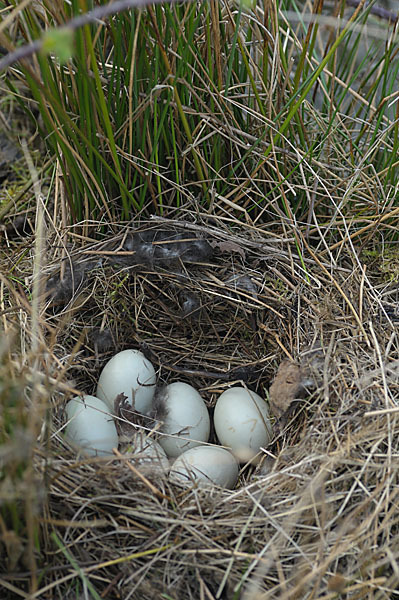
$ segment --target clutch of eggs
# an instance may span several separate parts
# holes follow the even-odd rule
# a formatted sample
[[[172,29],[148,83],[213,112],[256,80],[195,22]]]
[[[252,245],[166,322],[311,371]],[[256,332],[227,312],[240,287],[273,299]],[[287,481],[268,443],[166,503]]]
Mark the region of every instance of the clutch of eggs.
[[[139,351],[134,349],[127,349],[116,354],[107,362],[102,371],[99,378],[96,392],[96,396],[105,402],[113,413],[114,411],[114,401],[117,395],[122,393],[126,395],[130,404],[139,412],[145,414],[150,410],[155,391],[156,381],[156,377],[154,368],[150,361]]]
[[[208,410],[200,394],[191,386],[182,382],[175,382],[166,386],[160,393],[164,413],[157,442],[140,433],[135,436],[128,451],[138,467],[165,473],[169,466],[168,457],[176,458],[171,473],[171,480],[200,485],[214,484],[229,488],[234,487],[238,476],[238,462],[253,462],[261,448],[268,445],[273,436],[266,402],[254,392],[242,387],[233,387],[222,393],[216,403],[214,413],[215,431],[220,444],[228,449],[203,444],[209,441],[210,421]],[[98,381],[96,396],[74,397],[66,406],[67,419],[66,435],[70,442],[88,455],[98,455],[111,454],[113,448],[118,446],[118,436],[113,418],[115,398],[122,392],[138,412],[148,414],[152,407],[156,386],[156,377],[154,367],[139,350],[127,349],[113,356],[105,365]]]

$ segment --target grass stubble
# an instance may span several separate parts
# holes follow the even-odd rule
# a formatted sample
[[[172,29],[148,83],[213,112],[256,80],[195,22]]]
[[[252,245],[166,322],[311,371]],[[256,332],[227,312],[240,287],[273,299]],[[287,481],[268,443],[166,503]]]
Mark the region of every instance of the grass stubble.
[[[14,66],[8,81],[19,99],[34,93],[29,105],[58,158],[41,176],[41,190],[32,164],[29,173],[36,195],[24,188],[17,203],[2,190],[2,215],[10,220],[28,214],[34,234],[12,236],[4,226],[0,262],[1,359],[0,370],[1,422],[1,582],[3,598],[242,598],[246,600],[281,598],[394,598],[398,593],[398,463],[397,212],[397,23],[385,23],[362,11],[330,54],[351,14],[339,4],[335,13],[313,6],[322,16],[315,23],[308,8],[290,2],[247,8],[212,2],[208,5],[159,6],[115,18],[107,27],[78,32],[76,61],[60,67],[53,58],[34,57],[28,67]],[[276,424],[274,438],[257,468],[244,468],[234,491],[182,489],[157,476],[137,477],[120,454],[111,459],[78,457],[63,440],[63,405],[75,392],[92,392],[102,366],[114,352],[133,345],[149,352],[163,382],[183,379],[200,390],[211,410],[219,393],[234,381],[243,381],[265,397],[281,360],[291,358],[312,371],[314,387],[284,423]],[[146,231],[160,227],[206,238],[215,250],[211,260],[187,264],[128,263],[123,245],[132,225]],[[130,68],[124,73],[115,40],[124,26]],[[28,30],[39,16],[21,11],[10,36]],[[87,76],[76,67],[89,64],[88,57],[97,59],[100,71]],[[42,295],[45,277],[61,287],[55,296]],[[98,94],[108,103],[114,143],[111,139]],[[197,297],[199,309],[183,317],[184,300]],[[58,9],[43,11],[50,24],[68,17]],[[124,107],[115,102],[118,84],[128,90]],[[47,85],[48,93],[62,95],[64,108],[50,95],[36,96]],[[12,114],[15,101],[7,95],[2,108]],[[77,130],[85,120],[85,141],[84,149]],[[131,223],[121,221],[134,211],[138,213]],[[97,154],[109,161],[113,174]]]

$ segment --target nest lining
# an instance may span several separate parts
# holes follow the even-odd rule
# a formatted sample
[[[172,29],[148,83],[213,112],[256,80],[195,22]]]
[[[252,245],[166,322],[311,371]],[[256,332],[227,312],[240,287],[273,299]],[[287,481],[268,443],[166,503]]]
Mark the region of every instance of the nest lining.
[[[98,591],[108,598],[155,598],[164,593],[173,598],[255,598],[330,597],[336,588],[346,593],[383,598],[382,587],[393,594],[397,586],[396,571],[398,428],[396,413],[385,412],[396,405],[399,379],[397,338],[393,323],[385,319],[384,304],[389,289],[374,272],[369,287],[349,262],[333,269],[333,279],[311,258],[298,256],[293,239],[265,239],[264,231],[243,228],[231,232],[193,223],[153,221],[139,225],[145,231],[157,228],[204,236],[213,254],[198,262],[176,260],[174,264],[127,264],[105,255],[92,259],[92,252],[123,247],[126,230],[108,241],[71,248],[66,262],[84,273],[70,295],[61,299],[50,295],[46,308],[46,321],[53,332],[51,351],[57,359],[53,372],[62,364],[68,380],[82,392],[92,392],[102,366],[114,353],[128,347],[141,347],[156,365],[161,383],[181,379],[200,390],[211,410],[219,392],[238,380],[265,396],[283,358],[294,358],[301,368],[313,370],[315,386],[284,421],[276,423],[274,439],[258,467],[243,469],[235,491],[181,489],[162,477],[141,479],[129,469],[124,458],[79,460],[62,441],[62,407],[68,397],[59,391],[54,398],[54,430],[51,449],[51,467],[38,460],[37,470],[49,479],[44,531],[54,530]],[[61,552],[53,555],[53,569],[45,576],[50,592],[65,598],[80,581]],[[187,292],[198,300],[192,315],[182,314]],[[61,269],[59,255],[46,269],[53,277]],[[230,285],[236,276],[247,279],[244,286]],[[351,309],[361,314],[362,331]],[[313,351],[323,358],[312,362]]]

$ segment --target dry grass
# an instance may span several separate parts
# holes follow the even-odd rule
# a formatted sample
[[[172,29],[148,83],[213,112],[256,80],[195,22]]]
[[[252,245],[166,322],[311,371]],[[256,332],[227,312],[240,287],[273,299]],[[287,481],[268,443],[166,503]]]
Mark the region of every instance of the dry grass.
[[[28,513],[28,503],[21,504],[19,537],[6,544],[12,533],[2,515],[2,572],[3,598],[92,598],[166,598],[241,598],[248,600],[275,598],[395,598],[399,581],[397,538],[397,472],[399,452],[397,410],[399,365],[397,333],[392,309],[396,300],[396,283],[389,283],[378,265],[364,266],[362,256],[345,240],[335,252],[336,262],[308,247],[302,229],[285,227],[277,234],[250,222],[245,225],[231,218],[193,214],[188,209],[184,221],[158,218],[140,222],[139,229],[164,228],[206,238],[214,247],[213,259],[195,264],[128,266],[128,255],[118,254],[128,228],[115,226],[113,236],[95,242],[96,223],[84,238],[77,227],[60,231],[49,241],[47,276],[62,270],[67,282],[71,263],[78,274],[88,264],[68,303],[65,288],[57,302],[42,303],[39,325],[40,361],[31,355],[32,314],[21,286],[3,274],[0,288],[4,333],[21,332],[12,350],[5,350],[2,382],[12,368],[16,386],[25,384],[26,406],[42,419],[47,407],[47,428],[36,418],[23,426],[32,433],[26,444],[33,461],[2,482],[2,498],[7,484],[14,498],[36,498]],[[74,389],[91,393],[103,364],[116,351],[127,347],[142,347],[158,368],[160,381],[183,379],[199,389],[211,408],[219,392],[238,379],[265,396],[281,360],[287,357],[313,364],[316,389],[301,402],[284,427],[275,427],[275,436],[259,467],[243,469],[235,491],[181,490],[158,476],[140,480],[122,457],[79,460],[62,439],[63,406]],[[12,272],[22,282],[28,274],[34,239],[9,242],[14,257],[25,256]],[[201,311],[182,319],[182,307],[188,293],[200,299]],[[252,289],[235,289],[230,277],[244,274],[251,279]],[[14,452],[2,458],[5,465],[21,464],[21,457]],[[11,273],[3,254],[1,271]],[[19,439],[10,435],[7,444],[17,444]],[[107,336],[98,337],[98,330],[107,330]],[[311,362],[313,348],[318,358]]]

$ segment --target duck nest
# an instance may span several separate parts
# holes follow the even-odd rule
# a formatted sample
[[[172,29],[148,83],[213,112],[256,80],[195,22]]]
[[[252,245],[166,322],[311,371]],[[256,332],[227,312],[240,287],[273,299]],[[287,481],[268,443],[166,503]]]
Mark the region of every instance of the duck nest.
[[[397,506],[399,453],[398,396],[399,366],[395,309],[397,286],[370,259],[366,270],[364,258],[351,246],[339,242],[335,261],[331,252],[315,251],[305,237],[269,234],[268,229],[221,219],[170,220],[158,217],[113,229],[113,235],[99,234],[100,224],[93,224],[93,236],[82,236],[73,228],[49,242],[48,262],[38,271],[42,289],[40,319],[33,319],[24,282],[30,287],[32,239],[18,242],[15,277],[1,276],[4,333],[20,330],[19,342],[3,351],[2,374],[11,371],[24,382],[24,406],[45,418],[32,429],[31,416],[17,436],[8,435],[2,463],[11,475],[2,479],[2,507],[10,498],[29,499],[31,510],[24,506],[19,535],[2,519],[2,561],[0,580],[6,598],[209,599],[336,598],[392,598],[399,594]],[[179,487],[158,473],[143,472],[120,453],[112,457],[80,457],[70,447],[63,436],[65,403],[78,392],[93,394],[102,367],[114,354],[127,348],[139,348],[154,365],[160,384],[183,381],[198,389],[211,412],[220,393],[232,385],[244,385],[268,400],[273,418],[273,438],[256,465],[242,466],[235,489]],[[27,448],[22,457],[10,451],[21,446],[21,435]],[[18,461],[26,465],[23,473],[10,468]],[[32,456],[32,470],[25,464]]]

